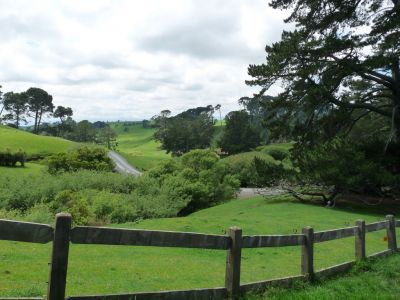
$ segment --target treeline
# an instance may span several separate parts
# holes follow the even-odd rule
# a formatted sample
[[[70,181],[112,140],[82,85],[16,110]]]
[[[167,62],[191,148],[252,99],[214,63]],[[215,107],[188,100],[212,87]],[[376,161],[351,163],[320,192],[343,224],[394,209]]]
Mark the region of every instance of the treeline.
[[[52,95],[40,88],[33,87],[24,92],[8,92],[3,95],[0,90],[0,123],[3,122],[10,126],[18,129],[23,124],[27,124],[30,117],[34,125],[24,128],[36,134],[54,136],[78,142],[82,142],[102,144],[111,149],[115,149],[116,145],[116,134],[107,123],[99,121],[92,123],[86,120],[77,122],[72,119],[73,111],[70,107],[59,106],[55,107]],[[43,122],[44,117],[55,117],[60,121],[53,124]]]
[[[221,149],[221,154],[230,155],[242,152],[248,151],[260,145],[267,145],[270,141],[268,131],[262,123],[266,113],[262,103],[270,97],[262,97],[253,98],[243,98],[238,101],[244,109],[230,112],[225,116],[225,126],[217,127],[217,121],[214,117],[215,111],[219,112],[221,122],[221,105],[200,107],[189,109],[172,117],[170,110],[164,110],[152,118],[153,122],[158,129],[154,137],[161,142],[162,148],[176,156],[179,156],[194,149],[204,149],[212,147]]]

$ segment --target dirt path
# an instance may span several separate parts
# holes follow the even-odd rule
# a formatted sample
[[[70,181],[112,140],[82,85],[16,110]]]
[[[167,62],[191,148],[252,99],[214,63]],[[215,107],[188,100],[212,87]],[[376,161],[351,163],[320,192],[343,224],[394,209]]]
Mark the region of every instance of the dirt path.
[[[277,187],[273,187],[269,188],[241,188],[238,193],[238,198],[246,198],[263,195],[264,196],[271,196],[280,195],[285,193],[285,191]]]

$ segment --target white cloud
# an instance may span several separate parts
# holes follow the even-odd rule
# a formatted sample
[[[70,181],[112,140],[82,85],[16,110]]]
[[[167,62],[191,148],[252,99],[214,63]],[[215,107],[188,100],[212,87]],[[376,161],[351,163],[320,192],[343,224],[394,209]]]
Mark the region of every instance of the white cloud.
[[[192,0],[102,1],[58,1],[46,0],[38,1],[0,0],[0,83],[3,87],[3,92],[25,90],[32,86],[40,87],[52,94],[56,105],[70,106],[74,109],[76,119],[103,120],[128,120],[148,118],[164,109],[169,109],[174,113],[196,106],[221,104],[224,113],[238,108],[237,99],[258,90],[245,85],[248,64],[264,62],[265,57],[264,48],[266,44],[278,40],[284,25],[282,12],[272,10],[265,0]]]

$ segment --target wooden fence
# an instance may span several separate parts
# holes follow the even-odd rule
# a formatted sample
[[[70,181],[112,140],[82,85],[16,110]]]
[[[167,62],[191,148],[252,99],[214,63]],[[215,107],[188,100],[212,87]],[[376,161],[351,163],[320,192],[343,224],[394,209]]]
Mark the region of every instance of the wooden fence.
[[[317,272],[320,276],[329,276],[348,270],[359,260],[366,259],[365,242],[366,233],[385,229],[387,233],[388,249],[370,256],[379,256],[386,255],[398,250],[396,239],[396,227],[400,227],[400,220],[395,220],[394,216],[388,215],[384,221],[368,224],[362,220],[358,220],[353,227],[316,232],[310,227],[304,227],[301,234],[283,235],[268,235],[242,236],[242,230],[236,226],[229,229],[228,235],[217,235],[194,233],[142,230],[79,226],[71,228],[71,216],[67,214],[57,214],[54,229],[50,225],[4,220],[0,220],[0,240],[7,240],[36,243],[44,243],[53,242],[52,255],[50,265],[47,299],[56,300],[61,300],[65,298],[69,248],[70,242],[76,244],[95,244],[166,247],[201,248],[210,249],[227,250],[225,281],[225,286],[218,288],[140,293],[82,296],[71,296],[66,299],[77,300],[83,300],[100,299],[104,300],[121,299],[126,300],[157,299],[215,299],[236,298],[245,293],[252,290],[261,291],[272,285],[281,285],[288,286],[295,280],[311,280]],[[290,277],[244,284],[240,284],[241,249],[246,248],[275,247],[284,247],[286,246],[301,246],[301,275]],[[353,236],[355,237],[355,256],[356,260],[331,267],[314,273],[314,244]]]

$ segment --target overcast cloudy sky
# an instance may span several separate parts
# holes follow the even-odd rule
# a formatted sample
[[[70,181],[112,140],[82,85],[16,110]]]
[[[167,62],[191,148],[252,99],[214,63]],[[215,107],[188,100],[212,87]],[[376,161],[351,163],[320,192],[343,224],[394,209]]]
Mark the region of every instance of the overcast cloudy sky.
[[[175,113],[197,106],[221,104],[224,113],[238,108],[237,100],[242,96],[249,95],[258,90],[247,87],[244,82],[247,77],[247,65],[264,62],[266,44],[278,40],[284,25],[282,12],[273,10],[267,4],[268,0],[126,0],[66,1],[46,0],[37,1],[0,0],[0,84],[3,92],[25,90],[32,86],[43,88],[53,95],[55,105],[72,106],[77,120],[138,120],[149,118],[165,108]]]

